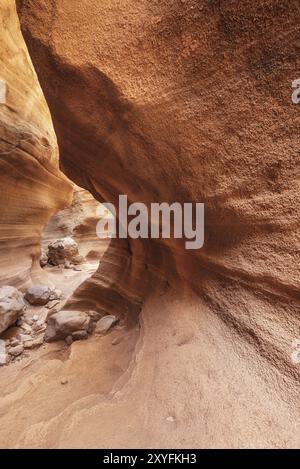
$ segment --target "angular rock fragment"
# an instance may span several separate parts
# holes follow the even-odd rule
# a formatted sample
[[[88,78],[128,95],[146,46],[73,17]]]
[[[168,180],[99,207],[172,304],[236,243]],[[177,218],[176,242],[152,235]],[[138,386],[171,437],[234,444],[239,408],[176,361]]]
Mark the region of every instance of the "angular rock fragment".
[[[55,289],[54,291],[53,289],[50,300],[52,301],[61,299],[63,295],[62,291],[58,289]]]
[[[35,348],[42,345],[44,342],[44,338],[42,337],[38,337],[38,338],[27,341],[24,344],[24,348],[26,349],[30,349]]]
[[[13,347],[19,345],[20,345],[20,341],[16,338],[12,338],[14,339],[11,339],[9,343],[11,347]]]
[[[44,251],[43,251],[40,258],[40,265],[41,267],[45,267],[48,263],[48,256],[46,252]]]
[[[102,317],[97,323],[95,330],[95,333],[101,335],[107,333],[112,326],[116,324],[119,320],[116,316],[112,315],[109,315]]]
[[[15,288],[10,286],[4,286],[0,288],[0,333],[4,332],[6,329],[15,323],[20,315],[22,314],[25,307],[25,304],[23,300],[23,296],[21,292]]]
[[[31,334],[32,332],[32,326],[29,324],[25,322],[23,324],[22,322],[21,329],[27,334]]]
[[[47,328],[45,334],[45,339],[47,342],[64,339],[69,336],[78,331],[83,331],[90,332],[92,328],[92,321],[90,317],[86,314],[82,312],[76,311],[61,311],[50,316],[47,320]]]
[[[55,303],[50,303],[46,305],[46,308],[53,311],[54,308],[59,305],[59,302],[53,302]]]
[[[18,341],[24,343],[31,340],[32,340],[32,336],[28,334],[24,334],[20,333],[21,334],[17,334],[17,340],[20,340]]]
[[[13,347],[9,349],[9,354],[15,357],[16,357],[22,354],[24,350],[24,349],[23,345],[20,345]]]

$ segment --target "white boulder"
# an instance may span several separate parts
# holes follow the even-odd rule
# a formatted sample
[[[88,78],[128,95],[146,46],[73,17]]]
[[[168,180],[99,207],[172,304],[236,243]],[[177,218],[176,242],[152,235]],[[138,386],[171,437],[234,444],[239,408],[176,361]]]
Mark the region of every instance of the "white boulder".
[[[37,285],[33,285],[32,287],[28,288],[25,294],[25,299],[32,305],[40,305],[42,306],[48,303],[50,300],[54,299],[54,292],[50,287],[46,285],[39,284]]]
[[[83,262],[84,258],[79,254],[78,245],[74,239],[70,237],[66,237],[58,240],[48,245],[48,262],[52,265],[62,265],[69,266],[73,264],[79,264]]]
[[[57,340],[61,340],[71,335],[75,332],[82,331],[91,332],[92,328],[92,319],[86,313],[78,311],[61,311],[48,317],[47,322],[47,328],[45,334],[45,340],[48,342]]]
[[[19,316],[23,313],[25,306],[22,293],[14,287],[10,286],[4,286],[0,288],[0,333],[2,333],[16,322]]]

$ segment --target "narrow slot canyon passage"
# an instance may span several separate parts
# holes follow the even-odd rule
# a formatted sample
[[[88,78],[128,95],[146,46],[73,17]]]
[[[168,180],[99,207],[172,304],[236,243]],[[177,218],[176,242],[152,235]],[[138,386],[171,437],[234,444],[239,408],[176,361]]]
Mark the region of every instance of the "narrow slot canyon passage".
[[[231,1],[192,0],[168,2],[120,0],[90,0],[1,0],[0,13],[0,121],[0,448],[299,448],[300,429],[299,178],[299,108],[293,103],[291,85],[300,66],[297,0]],[[131,203],[203,203],[205,207],[204,245],[199,249],[186,249],[183,239],[98,239],[96,230],[98,205],[107,202],[117,206],[119,195],[125,193]]]
[[[37,304],[25,296],[26,309],[18,321],[1,334],[1,340],[6,343],[9,358],[0,381],[1,407],[1,428],[0,435],[1,447],[10,447],[11,430],[17,438],[26,441],[28,428],[37,428],[45,418],[51,420],[79,402],[86,401],[85,408],[89,408],[96,401],[108,396],[113,386],[128,369],[139,335],[139,325],[128,327],[120,317],[107,336],[98,328],[92,328],[88,337],[68,337],[64,341],[58,336],[55,341],[45,342],[46,325],[50,317],[58,312],[67,310],[69,302],[76,290],[95,274],[110,243],[109,239],[98,239],[95,226],[100,219],[96,212],[100,205],[86,190],[74,186],[71,205],[52,216],[42,231],[40,265],[31,270],[28,284],[39,288],[48,286],[55,294],[43,305]],[[88,306],[82,301],[76,304],[76,314],[84,314]],[[54,431],[46,446],[59,444]],[[15,356],[12,352],[18,347],[22,347],[22,352]],[[104,313],[96,319],[111,317]],[[37,290],[34,299],[40,299]]]
[[[43,283],[52,282],[56,288],[64,288],[63,295],[68,299],[74,292],[85,280],[93,275],[99,267],[99,263],[109,245],[109,239],[98,239],[96,231],[96,227],[100,217],[97,216],[97,211],[101,206],[87,191],[75,186],[73,194],[73,199],[70,207],[60,211],[51,218],[44,228],[41,243],[41,265],[43,268],[42,273],[39,269],[39,274],[45,277],[44,281],[39,277],[39,283]],[[74,248],[72,244],[64,246],[64,239],[70,243],[74,242]],[[58,245],[62,239],[62,247],[60,251]],[[51,246],[49,253],[49,245]]]

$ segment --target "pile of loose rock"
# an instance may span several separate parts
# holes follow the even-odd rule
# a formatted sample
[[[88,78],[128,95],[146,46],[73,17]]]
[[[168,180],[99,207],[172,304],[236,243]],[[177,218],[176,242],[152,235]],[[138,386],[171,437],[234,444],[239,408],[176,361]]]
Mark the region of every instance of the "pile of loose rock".
[[[118,322],[118,318],[112,315],[101,317],[101,314],[95,311],[86,311],[88,312],[62,310],[62,311],[52,314],[50,314],[47,320],[47,327],[45,335],[45,340],[48,342],[64,339],[69,344],[76,340],[83,340],[88,338],[89,334],[94,332],[97,334],[106,334],[110,328]]]
[[[44,343],[44,333],[46,329],[46,325],[45,320],[38,318],[40,317],[36,315],[31,318],[20,317],[17,322],[18,327],[17,328],[18,332],[11,338],[4,340],[0,340],[0,365],[4,365],[13,361],[22,355],[26,350],[36,348]]]
[[[85,259],[79,253],[78,245],[74,239],[70,237],[66,237],[58,240],[48,245],[48,252],[42,252],[40,263],[43,268],[47,265],[54,266],[62,266],[65,268],[76,268],[78,265],[83,263]]]
[[[26,349],[32,349],[39,346],[43,344],[44,340],[44,333],[46,329],[46,325],[45,321],[41,319],[36,315],[31,318],[24,318],[19,322],[20,332],[18,332],[16,336],[8,340],[6,346],[7,344],[8,353],[11,358],[19,357]]]
[[[0,366],[21,359],[21,356],[26,356],[26,351],[42,345],[45,342],[49,342],[63,340],[69,345],[74,341],[87,339],[90,334],[104,335],[118,322],[118,318],[113,315],[107,315],[94,311],[78,311],[64,310],[58,311],[53,307],[60,303],[62,294],[59,290],[53,289],[46,285],[34,285],[26,290],[24,295],[16,288],[9,286],[0,287],[0,335],[12,326],[16,326],[16,333],[5,340],[0,339]],[[40,306],[44,306],[50,310],[42,318],[39,313],[29,316],[25,313],[31,305],[35,307]]]
[[[12,326],[16,326],[15,334],[5,340],[0,340],[0,365],[6,364],[12,361],[21,355],[27,349],[31,349],[43,344],[46,327],[46,317],[43,318],[36,314],[31,317],[26,315],[26,311],[30,305],[37,306],[43,306],[50,302],[57,300],[61,297],[61,291],[52,289],[45,285],[34,285],[26,290],[24,296],[17,288],[10,286],[6,286],[0,287],[0,334],[2,334]]]

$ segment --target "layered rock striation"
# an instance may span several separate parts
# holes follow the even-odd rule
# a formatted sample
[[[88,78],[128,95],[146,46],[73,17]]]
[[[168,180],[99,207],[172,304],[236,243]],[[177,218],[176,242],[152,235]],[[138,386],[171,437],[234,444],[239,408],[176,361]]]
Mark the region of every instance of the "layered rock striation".
[[[121,321],[122,341],[115,350],[109,336],[78,345],[66,366],[56,363],[40,365],[38,373],[52,377],[63,370],[82,384],[66,397],[56,386],[57,402],[41,416],[39,407],[20,427],[16,446],[74,447],[294,447],[299,446],[299,365],[292,360],[293,344],[300,334],[299,305],[299,158],[297,126],[300,110],[291,100],[291,85],[299,70],[298,15],[300,6],[296,0],[230,1],[190,0],[173,2],[114,0],[95,1],[17,0],[17,6],[23,33],[51,113],[60,151],[60,163],[63,170],[75,183],[86,189],[99,201],[117,203],[119,194],[127,194],[130,202],[205,202],[205,245],[200,251],[188,251],[181,240],[113,240],[96,273],[78,288],[66,307],[70,311],[89,309],[115,314]],[[44,382],[38,394],[47,396],[49,384]],[[83,356],[89,357],[93,366],[82,365]],[[4,443],[8,435],[2,430]],[[22,411],[18,405],[12,412]]]
[[[21,33],[14,0],[2,0],[1,5],[0,26],[0,79],[5,85],[5,95],[0,104],[0,185],[1,189],[0,206],[0,284],[22,287],[29,282],[34,271],[39,268],[40,243],[43,227],[51,215],[70,203],[72,188],[71,184],[58,168],[58,153],[56,139],[49,111]]]
[[[294,127],[300,110],[291,102],[291,85],[299,64],[296,36],[297,27],[295,13],[299,7],[297,2],[244,2],[240,2],[178,1],[171,3],[145,2],[141,5],[125,1],[119,3],[104,1],[99,15],[99,3],[91,0],[85,9],[78,0],[67,5],[58,0],[34,2],[30,0],[17,1],[23,32],[51,111],[60,148],[62,169],[79,185],[86,188],[99,200],[117,204],[118,194],[127,194],[130,202],[182,202],[199,201],[205,203],[205,247],[198,251],[186,251],[178,240],[113,242],[109,253],[122,268],[122,274],[114,267],[118,287],[112,289],[111,294],[124,296],[123,301],[140,302],[151,288],[150,275],[181,279],[203,297],[240,330],[252,329],[248,316],[257,315],[250,306],[241,324],[241,313],[229,312],[231,302],[239,304],[244,295],[278,298],[287,304],[283,309],[295,322],[299,289],[298,249],[299,245],[299,218],[298,137]],[[88,289],[96,288],[96,275]],[[105,261],[98,274],[102,279]]]

